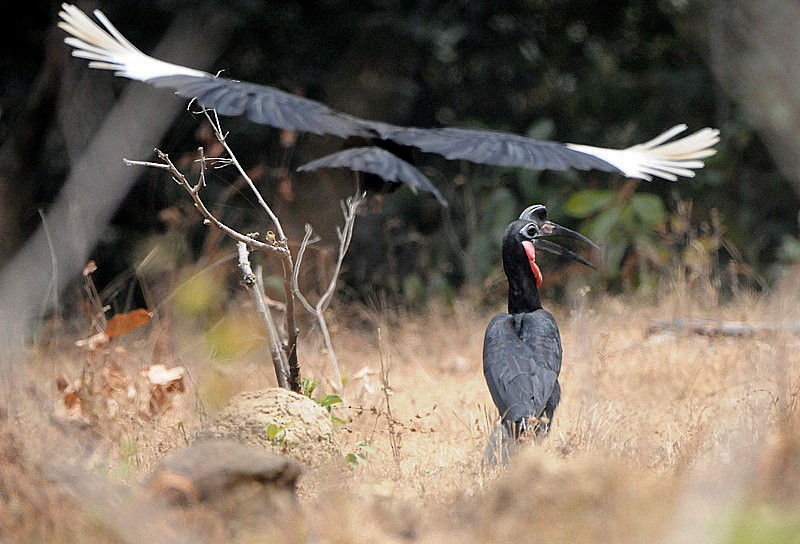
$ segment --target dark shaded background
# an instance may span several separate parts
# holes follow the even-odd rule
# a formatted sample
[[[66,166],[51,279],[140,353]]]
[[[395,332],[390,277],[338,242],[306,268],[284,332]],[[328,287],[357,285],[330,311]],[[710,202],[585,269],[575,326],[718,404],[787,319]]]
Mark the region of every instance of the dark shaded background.
[[[430,196],[402,189],[373,200],[359,218],[344,274],[345,294],[365,301],[383,297],[407,303],[422,302],[432,295],[448,297],[468,285],[491,292],[502,287],[498,242],[506,224],[531,202],[546,203],[555,221],[593,233],[607,233],[611,264],[595,281],[617,291],[651,284],[672,267],[693,267],[693,255],[726,272],[725,280],[762,288],[800,256],[797,240],[799,178],[792,164],[772,160],[787,156],[780,125],[791,133],[795,110],[779,54],[788,37],[774,27],[766,38],[757,24],[791,27],[795,9],[787,2],[769,2],[771,9],[740,3],[638,0],[593,2],[570,0],[495,2],[339,2],[187,2],[163,0],[144,2],[78,2],[86,12],[98,6],[135,45],[150,53],[177,19],[193,26],[188,50],[221,49],[211,66],[195,66],[213,72],[223,68],[228,77],[273,85],[309,96],[352,114],[397,124],[497,129],[563,141],[621,148],[648,139],[680,121],[694,130],[711,125],[723,130],[719,152],[693,180],[631,184],[605,173],[541,173],[455,162],[395,148],[431,178],[452,205],[442,210]],[[70,169],[129,82],[88,68],[83,60],[72,59],[55,24],[58,2],[21,5],[23,13],[4,37],[0,87],[0,266],[10,263],[57,198]],[[141,295],[131,272],[155,246],[170,248],[163,267],[213,262],[233,253],[233,246],[204,228],[179,187],[155,170],[141,169],[109,224],[99,226],[90,256],[99,262],[98,281],[119,309]],[[353,173],[296,174],[294,167],[352,142],[304,134],[288,144],[278,131],[236,119],[225,119],[231,145],[278,214],[291,240],[299,241],[306,221],[324,238],[312,252],[305,281],[312,287],[327,269],[341,213],[337,201],[354,191]],[[235,185],[234,172],[217,171],[205,195],[226,221],[243,230],[268,229],[248,194]],[[156,146],[178,158],[211,143],[198,118],[182,109]],[[587,189],[613,189],[620,213],[599,209],[581,218],[568,198]],[[632,194],[652,193],[661,206],[653,221],[637,221],[630,211]],[[130,113],[118,131],[130,133],[149,120]],[[97,171],[98,183],[111,187],[118,182]],[[748,71],[747,66],[775,66],[772,73]],[[169,91],[157,91],[153,100],[170,97]]]

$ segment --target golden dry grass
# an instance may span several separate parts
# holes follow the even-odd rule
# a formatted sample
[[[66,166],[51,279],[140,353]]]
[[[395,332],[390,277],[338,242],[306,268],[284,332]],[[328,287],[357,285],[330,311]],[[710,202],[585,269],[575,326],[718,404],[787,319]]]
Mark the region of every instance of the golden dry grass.
[[[344,406],[335,406],[333,414],[348,421],[339,430],[343,453],[362,452],[358,444],[370,444],[365,463],[351,468],[344,461],[304,474],[299,490],[304,522],[288,523],[251,541],[348,542],[800,542],[800,412],[796,406],[800,383],[800,337],[782,331],[748,337],[712,337],[678,333],[648,333],[649,320],[694,316],[753,322],[800,321],[800,298],[789,280],[770,295],[741,295],[723,305],[705,288],[682,282],[656,296],[634,298],[586,297],[571,307],[551,307],[560,324],[565,353],[562,377],[563,397],[550,436],[541,443],[527,443],[506,470],[483,466],[485,444],[496,414],[481,374],[482,332],[493,312],[463,298],[450,307],[433,305],[420,315],[349,308],[331,316],[332,333],[343,375],[348,377]],[[185,520],[168,531],[143,531],[158,518],[145,510],[115,508],[114,495],[148,473],[163,456],[177,448],[235,393],[275,386],[270,364],[265,361],[258,325],[244,307],[202,332],[184,322],[171,323],[171,349],[164,351],[161,323],[121,339],[119,347],[93,361],[96,369],[112,366],[138,388],[141,368],[155,362],[186,365],[193,381],[171,410],[156,418],[145,417],[135,402],[127,402],[97,377],[91,416],[81,425],[67,422],[55,378],[79,378],[87,356],[70,346],[72,338],[55,338],[35,351],[16,381],[14,400],[8,402],[0,476],[0,542],[140,542],[144,537],[155,542],[215,540]],[[326,380],[334,374],[314,330],[303,335],[300,355],[306,377],[322,380],[315,397],[333,392]],[[219,350],[231,335],[234,330],[241,350]],[[382,367],[391,388],[386,395]]]

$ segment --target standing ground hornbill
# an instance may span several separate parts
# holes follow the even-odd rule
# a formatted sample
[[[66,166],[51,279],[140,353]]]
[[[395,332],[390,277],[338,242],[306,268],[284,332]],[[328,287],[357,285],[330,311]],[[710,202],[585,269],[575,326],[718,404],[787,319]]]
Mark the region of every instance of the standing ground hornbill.
[[[558,326],[552,314],[542,308],[538,289],[542,282],[542,274],[536,262],[536,249],[548,251],[593,267],[591,263],[573,252],[543,238],[553,236],[567,236],[595,246],[590,240],[571,230],[548,221],[545,205],[535,205],[526,209],[505,231],[502,244],[503,267],[508,280],[508,313],[501,313],[492,318],[485,333],[483,353],[483,369],[489,390],[502,418],[502,425],[495,429],[489,444],[487,458],[493,464],[500,460],[507,465],[509,445],[528,431],[540,436],[547,433],[562,392],[558,380],[562,360],[562,347]]]

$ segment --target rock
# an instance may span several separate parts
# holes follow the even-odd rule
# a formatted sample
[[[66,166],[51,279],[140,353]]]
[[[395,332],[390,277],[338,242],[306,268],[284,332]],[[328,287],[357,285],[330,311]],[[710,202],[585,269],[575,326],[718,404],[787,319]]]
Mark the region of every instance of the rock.
[[[274,388],[269,390],[242,393],[234,397],[230,402],[213,420],[198,431],[196,438],[200,441],[215,438],[230,439],[262,448],[275,453],[285,454],[310,468],[317,468],[341,458],[342,454],[336,439],[334,426],[329,413],[312,399],[282,388]]]
[[[304,516],[295,492],[297,480],[301,473],[299,465],[291,459],[231,440],[208,440],[195,443],[168,456],[142,482],[139,506],[163,527],[180,527],[188,524],[201,532],[200,542],[246,541],[257,535],[272,535],[278,541],[290,539],[305,530]]]
[[[152,492],[179,504],[217,501],[237,487],[253,483],[269,489],[270,493],[283,494],[293,498],[297,480],[301,473],[300,467],[287,457],[276,455],[230,440],[209,440],[196,443],[178,451],[161,461],[144,482],[144,487]]]

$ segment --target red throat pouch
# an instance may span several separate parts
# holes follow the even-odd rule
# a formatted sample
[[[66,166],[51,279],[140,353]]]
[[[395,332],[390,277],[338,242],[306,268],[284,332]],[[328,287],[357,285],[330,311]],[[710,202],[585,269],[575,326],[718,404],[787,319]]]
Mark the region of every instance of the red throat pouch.
[[[538,266],[535,261],[536,255],[536,251],[533,242],[527,240],[522,242],[525,251],[528,258],[529,264],[535,278],[537,289],[541,286],[543,279],[542,274]]]

